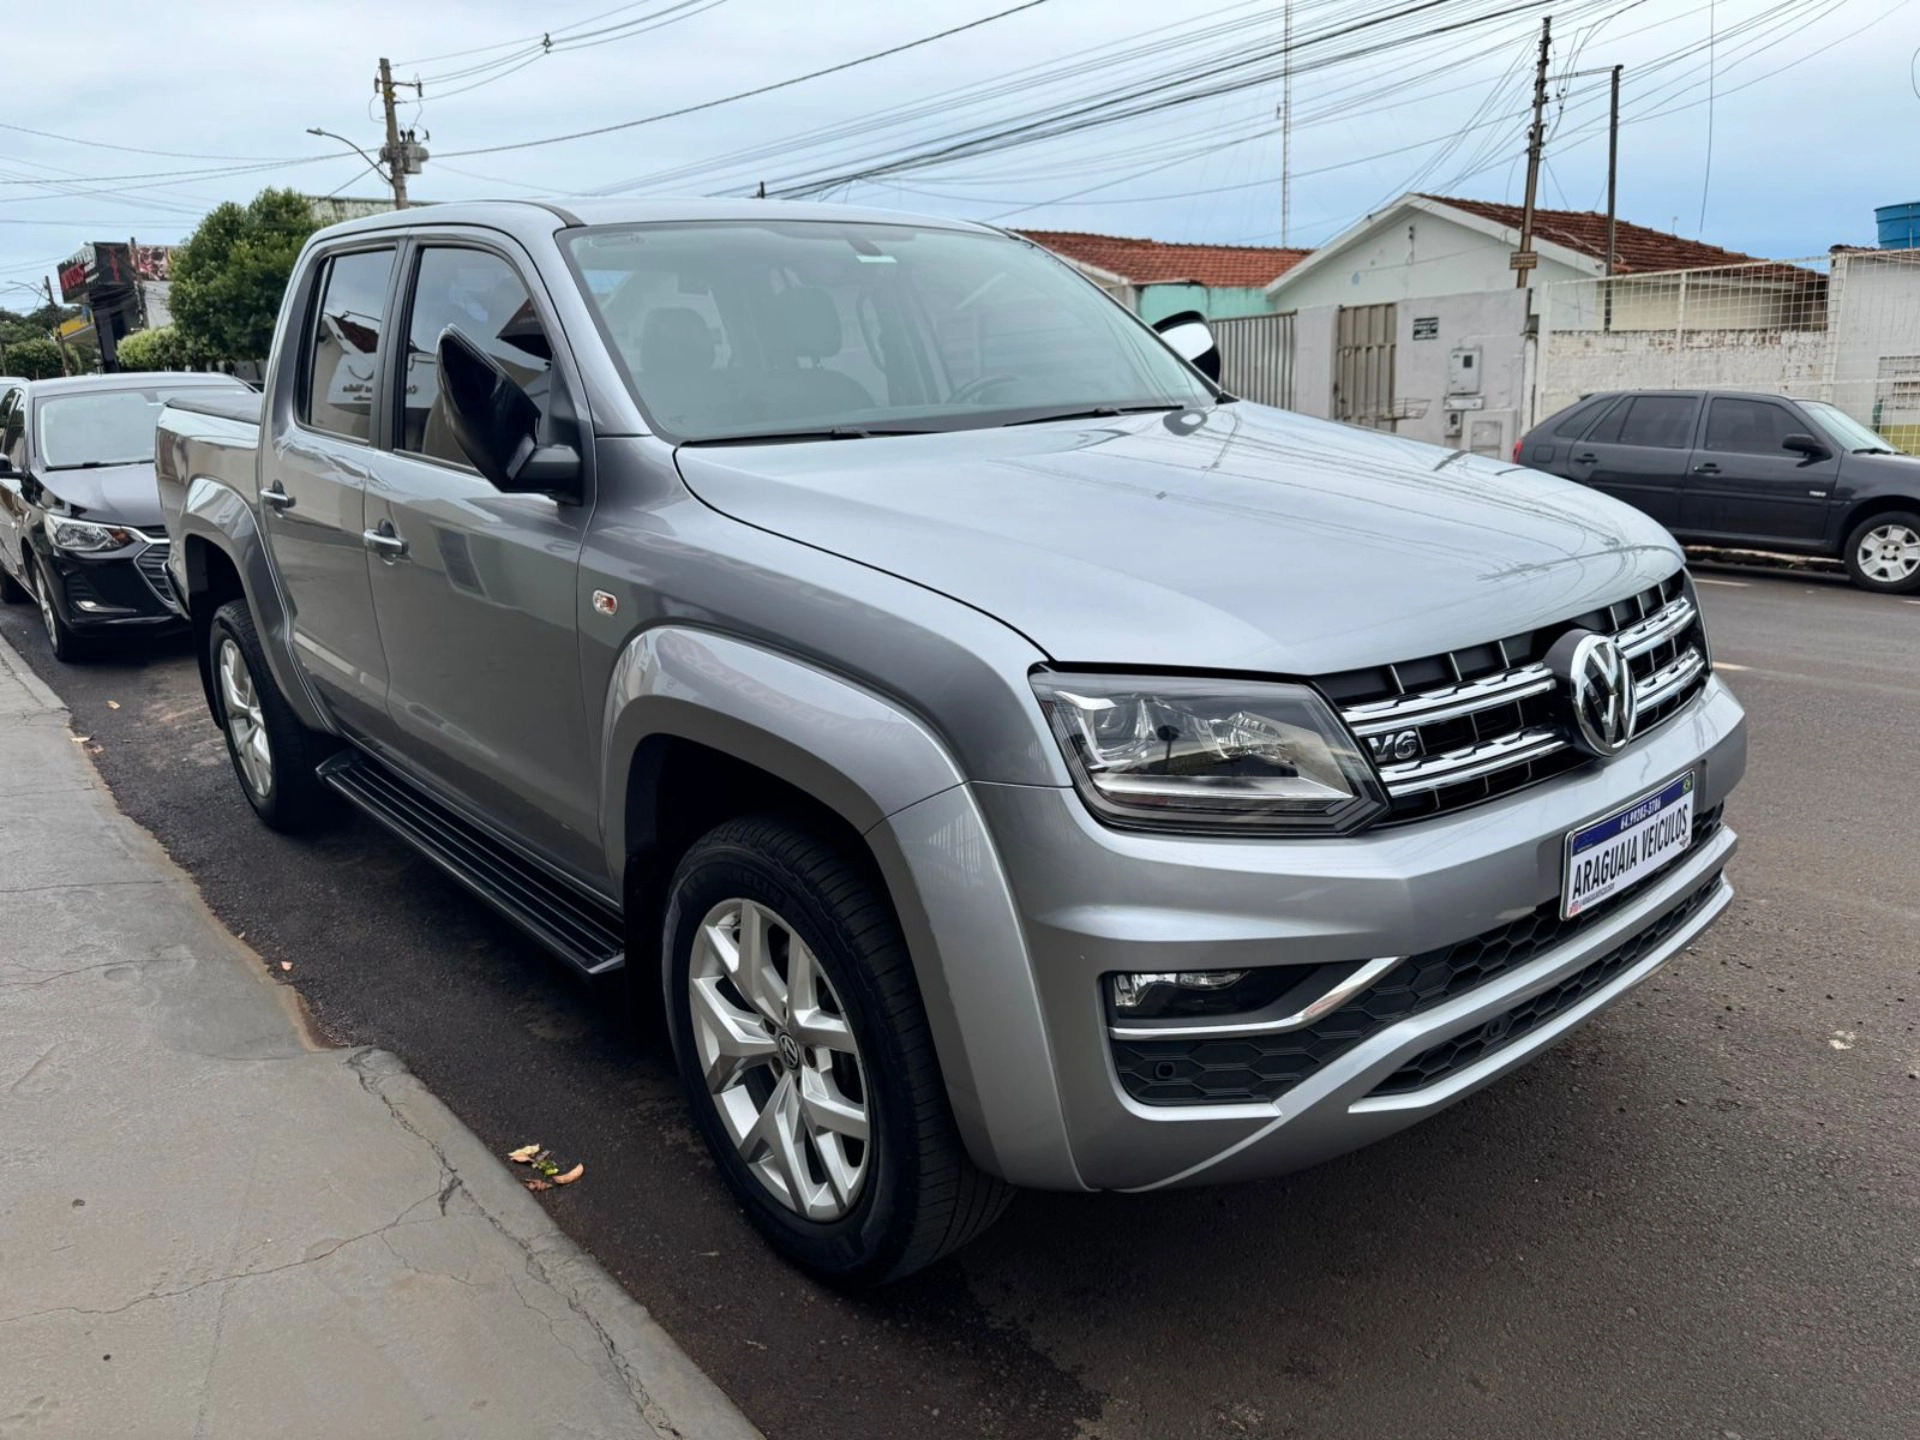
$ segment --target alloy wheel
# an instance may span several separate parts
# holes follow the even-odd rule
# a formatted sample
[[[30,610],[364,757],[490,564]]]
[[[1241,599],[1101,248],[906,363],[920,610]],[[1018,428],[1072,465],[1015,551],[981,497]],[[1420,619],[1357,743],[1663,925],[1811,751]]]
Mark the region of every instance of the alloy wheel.
[[[217,665],[230,743],[245,779],[256,795],[264,800],[272,794],[274,775],[273,756],[258,693],[240,647],[232,638],[223,638],[219,649]]]
[[[789,923],[762,904],[736,897],[714,906],[700,924],[689,957],[689,1004],[698,1063],[722,1126],[751,1173],[779,1203],[811,1221],[839,1220],[853,1208],[867,1178],[872,1152],[868,1091],[861,1056],[843,1008],[819,959]]]
[[[1857,558],[1860,570],[1872,579],[1885,583],[1895,583],[1909,579],[1920,571],[1920,533],[1902,523],[1895,522],[1875,527],[1860,540]]]
[[[44,573],[37,572],[34,593],[41,620],[50,645],[57,653],[59,646],[59,622],[50,596],[50,583]]]

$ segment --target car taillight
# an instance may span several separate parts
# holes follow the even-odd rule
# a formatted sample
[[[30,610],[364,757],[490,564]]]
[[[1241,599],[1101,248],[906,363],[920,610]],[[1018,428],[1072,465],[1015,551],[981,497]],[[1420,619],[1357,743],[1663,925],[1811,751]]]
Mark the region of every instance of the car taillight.
[[[1512,453],[1512,459],[1513,463],[1517,464],[1521,463],[1522,452],[1524,445],[1524,437],[1515,441]]]

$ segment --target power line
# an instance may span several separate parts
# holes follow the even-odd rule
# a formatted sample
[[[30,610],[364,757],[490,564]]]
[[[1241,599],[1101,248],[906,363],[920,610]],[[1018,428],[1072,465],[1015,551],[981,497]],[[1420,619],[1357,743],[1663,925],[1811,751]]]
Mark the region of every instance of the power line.
[[[139,148],[99,141],[31,128],[12,123],[0,122],[0,129],[87,147],[165,158],[179,158],[249,163],[270,161],[286,157],[213,155]]]
[[[899,54],[1046,4],[1050,0],[1024,0],[1020,4],[923,37],[798,76],[711,100],[632,120],[540,139],[449,152],[442,158],[458,158],[515,151],[621,131],[714,108],[783,89]]]
[[[1703,178],[1698,233],[1704,234],[1712,167],[1714,132],[1715,98],[1715,73],[1717,62],[1715,43],[1717,28],[1717,11],[1710,0],[1709,19],[1709,47],[1706,131],[1706,151]]]

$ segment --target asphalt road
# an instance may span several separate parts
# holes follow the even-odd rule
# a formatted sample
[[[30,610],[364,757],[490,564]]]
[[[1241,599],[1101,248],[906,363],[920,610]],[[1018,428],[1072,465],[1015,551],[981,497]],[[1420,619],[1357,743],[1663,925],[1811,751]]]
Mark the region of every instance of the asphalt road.
[[[587,1164],[585,1182],[547,1197],[559,1222],[609,1267],[774,1440],[909,1436],[1138,1437],[1677,1436],[1750,1440],[1920,1436],[1920,1156],[1920,812],[1908,790],[1920,692],[1920,602],[1867,596],[1822,578],[1719,569],[1702,588],[1716,655],[1753,717],[1752,771],[1728,811],[1742,838],[1735,906],[1694,950],[1558,1049],[1448,1113],[1373,1149],[1280,1182],[1143,1197],[1024,1196],[1001,1226],[959,1256],[882,1295],[851,1300],[811,1284],[770,1256],[732,1207],[688,1125],[664,1059],[630,1040],[607,997],[586,990],[409,851],[358,820],[317,841],[288,841],[255,823],[239,795],[184,646],[64,668],[52,661],[28,607],[0,610],[0,631],[63,696],[119,801],[198,878],[213,909],[296,984],[326,1034],[392,1049],[499,1151],[534,1140]]]

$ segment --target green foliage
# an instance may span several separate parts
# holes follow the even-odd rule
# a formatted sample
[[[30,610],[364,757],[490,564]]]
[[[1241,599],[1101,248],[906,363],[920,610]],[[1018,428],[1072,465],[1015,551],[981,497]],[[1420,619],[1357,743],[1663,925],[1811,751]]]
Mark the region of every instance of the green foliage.
[[[190,353],[220,361],[264,361],[270,348],[278,308],[299,251],[316,226],[305,199],[293,191],[267,189],[245,207],[228,201],[211,211],[185,244],[173,250],[170,306],[179,340]]]
[[[0,372],[31,379],[56,378],[63,374],[60,350],[53,340],[37,336],[7,343],[4,364],[0,364]]]
[[[79,314],[79,307],[42,304],[24,313],[0,307],[0,342],[9,346],[19,341],[44,339],[63,322]]]
[[[195,361],[176,327],[171,325],[132,333],[121,339],[116,350],[121,368],[127,371],[175,371],[190,369]]]

